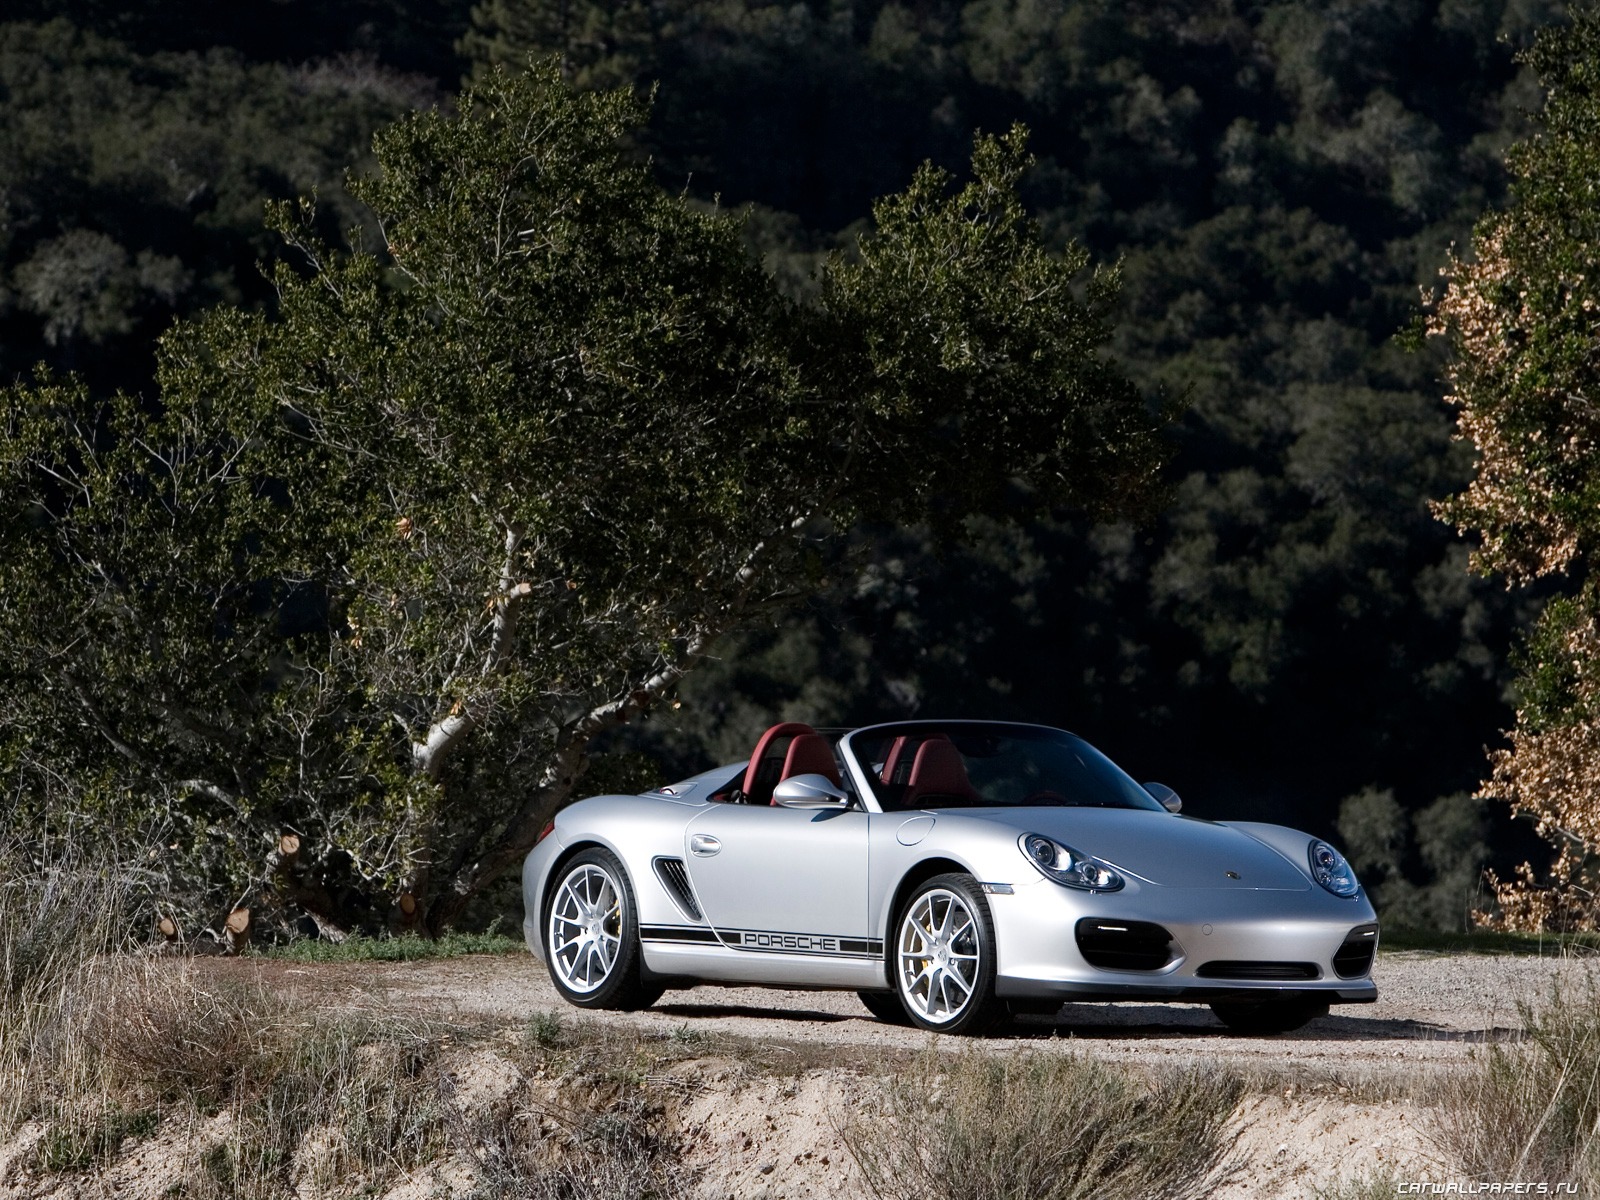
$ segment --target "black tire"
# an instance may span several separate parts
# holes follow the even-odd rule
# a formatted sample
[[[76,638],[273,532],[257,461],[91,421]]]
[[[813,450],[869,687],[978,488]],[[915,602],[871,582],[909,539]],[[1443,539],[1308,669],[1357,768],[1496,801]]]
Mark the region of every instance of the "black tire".
[[[858,991],[857,995],[863,1004],[877,1020],[891,1025],[906,1026],[913,1024],[896,992],[871,991]]]
[[[950,873],[929,879],[915,890],[896,914],[889,951],[889,970],[901,1003],[911,1024],[936,1032],[971,1035],[986,1032],[1005,1016],[1006,1009],[994,994],[996,943],[990,911],[982,891],[968,875]]]
[[[1269,1001],[1213,1002],[1210,1006],[1215,1016],[1234,1032],[1247,1035],[1267,1035],[1287,1032],[1298,1029],[1311,1021],[1328,1014],[1329,1003],[1311,1000]]]
[[[642,957],[637,922],[637,904],[627,873],[611,852],[597,847],[583,851],[564,864],[551,889],[545,908],[542,934],[550,978],[565,1000],[577,1007],[629,1011],[647,1007],[660,998],[664,988],[642,980]]]

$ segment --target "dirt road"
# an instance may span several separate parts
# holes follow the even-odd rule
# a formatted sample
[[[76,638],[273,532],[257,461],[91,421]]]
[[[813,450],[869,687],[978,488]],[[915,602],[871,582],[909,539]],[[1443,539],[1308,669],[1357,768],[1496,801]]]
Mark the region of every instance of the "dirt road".
[[[1140,1063],[1173,1062],[1199,1057],[1261,1071],[1302,1070],[1355,1077],[1414,1074],[1418,1068],[1461,1061],[1477,1043],[1517,1036],[1521,1028],[1517,1002],[1547,999],[1556,985],[1574,996],[1590,989],[1596,960],[1405,953],[1380,955],[1375,973],[1381,996],[1376,1004],[1344,1006],[1296,1033],[1264,1038],[1230,1036],[1203,1005],[1070,1004],[1053,1018],[1026,1018],[985,1046],[1048,1045],[1052,1039],[1108,1059]],[[558,997],[543,968],[530,958],[481,956],[447,961],[400,964],[291,964],[249,960],[216,964],[219,970],[259,974],[280,986],[313,991],[345,1001],[443,1017],[524,1020],[541,1011],[582,1016]],[[687,1031],[777,1043],[829,1044],[842,1047],[916,1049],[928,1044],[929,1034],[876,1022],[852,993],[705,986],[668,994],[644,1013],[600,1015],[607,1022],[657,1032]]]

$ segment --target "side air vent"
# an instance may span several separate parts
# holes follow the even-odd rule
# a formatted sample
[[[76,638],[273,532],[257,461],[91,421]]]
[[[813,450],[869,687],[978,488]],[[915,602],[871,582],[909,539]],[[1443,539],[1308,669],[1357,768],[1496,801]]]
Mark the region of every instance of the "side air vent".
[[[1317,979],[1320,974],[1318,967],[1310,963],[1259,961],[1234,961],[1218,960],[1203,964],[1195,973],[1202,978],[1269,981],[1296,981]]]
[[[655,872],[669,895],[685,914],[696,921],[703,920],[703,915],[694,897],[683,859],[658,856],[653,862]]]
[[[1166,966],[1175,956],[1171,943],[1171,935],[1163,926],[1148,922],[1090,918],[1083,918],[1076,923],[1077,945],[1086,962],[1101,969],[1129,971],[1154,971]]]
[[[1353,929],[1333,957],[1333,964],[1336,974],[1343,979],[1365,977],[1371,969],[1378,940],[1378,925],[1368,924]]]

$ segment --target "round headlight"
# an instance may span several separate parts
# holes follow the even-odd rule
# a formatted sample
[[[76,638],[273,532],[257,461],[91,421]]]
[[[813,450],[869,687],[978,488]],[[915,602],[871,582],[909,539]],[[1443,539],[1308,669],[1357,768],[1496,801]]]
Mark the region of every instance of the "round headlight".
[[[1025,834],[1018,840],[1021,850],[1037,869],[1048,878],[1062,885],[1088,891],[1114,891],[1124,887],[1124,881],[1118,872],[1105,863],[1076,851],[1043,835]]]
[[[1354,897],[1360,891],[1360,886],[1350,865],[1334,847],[1321,840],[1313,840],[1309,847],[1309,858],[1311,873],[1318,883],[1334,895],[1346,898]]]

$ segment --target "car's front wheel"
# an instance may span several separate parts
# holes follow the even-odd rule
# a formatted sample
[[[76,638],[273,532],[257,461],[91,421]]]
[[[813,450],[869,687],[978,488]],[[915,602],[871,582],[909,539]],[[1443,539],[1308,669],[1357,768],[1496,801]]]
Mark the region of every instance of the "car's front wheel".
[[[994,995],[995,939],[989,907],[977,885],[966,875],[946,874],[927,880],[911,896],[901,910],[896,926],[892,968],[898,997],[911,1021],[922,1028],[953,1034],[981,1033],[1003,1016],[1004,1008]]]
[[[545,926],[546,959],[555,988],[572,1004],[586,1008],[632,1010],[649,1006],[661,995],[662,989],[644,982],[634,894],[625,871],[611,852],[595,847],[579,853],[565,865],[551,894]]]
[[[1214,1014],[1233,1032],[1250,1035],[1263,1035],[1287,1032],[1300,1028],[1312,1020],[1328,1015],[1329,1003],[1309,1000],[1290,1001],[1265,1001],[1213,1002],[1210,1006]]]

